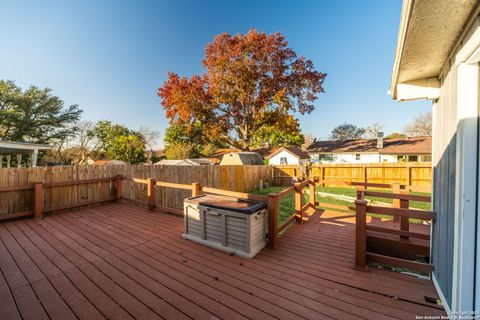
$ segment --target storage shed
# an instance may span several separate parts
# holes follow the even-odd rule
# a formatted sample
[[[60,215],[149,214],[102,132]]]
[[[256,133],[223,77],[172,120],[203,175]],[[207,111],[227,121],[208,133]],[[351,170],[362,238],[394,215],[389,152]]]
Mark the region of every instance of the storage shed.
[[[220,165],[263,165],[264,163],[262,158],[260,154],[255,152],[233,152],[224,155],[220,163]]]

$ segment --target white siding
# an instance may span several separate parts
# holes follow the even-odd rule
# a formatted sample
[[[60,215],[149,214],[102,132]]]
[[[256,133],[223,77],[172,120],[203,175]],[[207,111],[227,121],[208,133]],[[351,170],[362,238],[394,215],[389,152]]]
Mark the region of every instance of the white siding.
[[[300,159],[291,154],[291,153],[284,150],[280,151],[280,152],[269,159],[269,164],[272,165],[280,165],[281,163],[281,158],[286,158],[288,166],[289,165],[299,165],[300,163]]]

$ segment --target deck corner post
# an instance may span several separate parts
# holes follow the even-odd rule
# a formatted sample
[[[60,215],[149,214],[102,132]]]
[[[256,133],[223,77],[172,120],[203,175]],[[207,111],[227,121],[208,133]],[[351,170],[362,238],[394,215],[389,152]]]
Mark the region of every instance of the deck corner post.
[[[116,175],[115,178],[115,198],[116,202],[120,202],[122,200],[123,196],[123,187],[122,183],[123,177],[122,175]]]
[[[37,219],[41,219],[43,216],[43,202],[44,198],[43,193],[43,182],[39,181],[38,181],[34,183],[34,218]]]
[[[268,247],[272,249],[276,249],[278,242],[278,236],[277,232],[278,226],[278,194],[274,193],[268,194]]]
[[[195,182],[193,183],[192,184],[192,197],[200,196],[202,193],[202,185],[201,187],[200,183]]]
[[[367,270],[366,259],[366,245],[367,241],[366,230],[366,219],[367,205],[367,201],[363,199],[358,199],[355,201],[356,209],[356,227],[355,236],[355,269],[365,271]]]
[[[310,194],[309,203],[312,208],[315,209],[316,205],[316,185],[314,181],[310,181],[309,186],[309,192]]]
[[[155,179],[151,178],[148,178],[147,181],[147,202],[148,210],[153,211],[155,208]]]
[[[401,216],[400,219],[400,230],[403,231],[409,232],[409,217],[407,216]],[[400,199],[400,208],[405,209],[409,209],[409,200],[405,199]],[[409,190],[401,189],[399,194],[403,194],[407,195],[409,194]],[[401,236],[400,239],[402,241],[409,241],[409,236],[407,235],[405,236]]]
[[[295,185],[295,205],[296,221],[299,223],[303,223],[303,213],[302,206],[303,208],[302,201],[302,183],[300,182],[295,182],[294,187]]]

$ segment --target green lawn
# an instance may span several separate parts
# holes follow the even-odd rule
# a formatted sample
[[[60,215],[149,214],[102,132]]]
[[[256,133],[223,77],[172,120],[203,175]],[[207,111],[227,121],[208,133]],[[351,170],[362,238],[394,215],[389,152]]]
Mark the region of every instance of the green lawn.
[[[356,196],[356,188],[329,187],[317,187],[318,192],[332,193],[330,194],[344,195],[354,197]],[[410,207],[423,210],[431,210],[431,205],[430,203],[414,201],[410,201]],[[373,197],[367,196],[366,198],[375,202],[376,201],[386,203],[392,203],[393,199],[378,197]],[[431,195],[427,193],[411,192],[412,195],[427,195],[425,196]],[[388,190],[377,190],[382,192],[386,192],[392,193]]]
[[[294,203],[294,192],[279,200],[279,207],[278,224],[280,225],[291,217],[295,210]],[[356,189],[352,188],[330,187],[317,187],[318,191],[332,194],[343,195],[354,197],[356,196]],[[330,197],[319,196],[316,200],[321,203],[353,207],[355,206],[353,202],[351,202]],[[270,193],[277,193],[287,188],[288,187],[281,187],[273,186],[259,190],[254,190],[252,193],[264,195],[268,195]],[[430,203],[410,201],[410,207],[425,210],[430,210]],[[392,199],[375,197],[366,197],[373,201],[378,201],[386,203],[392,203]],[[309,194],[303,194],[303,203],[307,202],[309,198]],[[390,218],[390,216],[386,216],[374,214],[371,214],[371,216],[382,218]],[[411,219],[411,223],[419,223],[420,221],[415,219]],[[335,210],[349,213],[354,214],[352,211],[339,210],[335,209]],[[319,206],[318,209],[330,209],[327,207]],[[424,193],[411,193],[418,195],[429,195]]]

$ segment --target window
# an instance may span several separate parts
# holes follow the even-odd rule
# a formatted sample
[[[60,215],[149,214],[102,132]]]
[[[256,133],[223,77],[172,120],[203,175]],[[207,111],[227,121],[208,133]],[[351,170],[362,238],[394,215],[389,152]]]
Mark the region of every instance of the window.
[[[355,157],[356,161],[360,161],[361,157],[361,155],[360,154],[356,154]]]
[[[416,155],[409,155],[408,158],[408,162],[418,162],[418,156]]]
[[[281,157],[280,160],[280,165],[286,165],[288,164],[287,159],[287,157]]]
[[[431,162],[432,160],[432,156],[430,155],[426,155],[422,156],[422,161],[427,162]]]
[[[333,154],[320,154],[319,156],[319,160],[322,161],[333,161]]]
[[[397,161],[400,162],[406,162],[406,157],[403,155],[398,155],[397,157]]]

